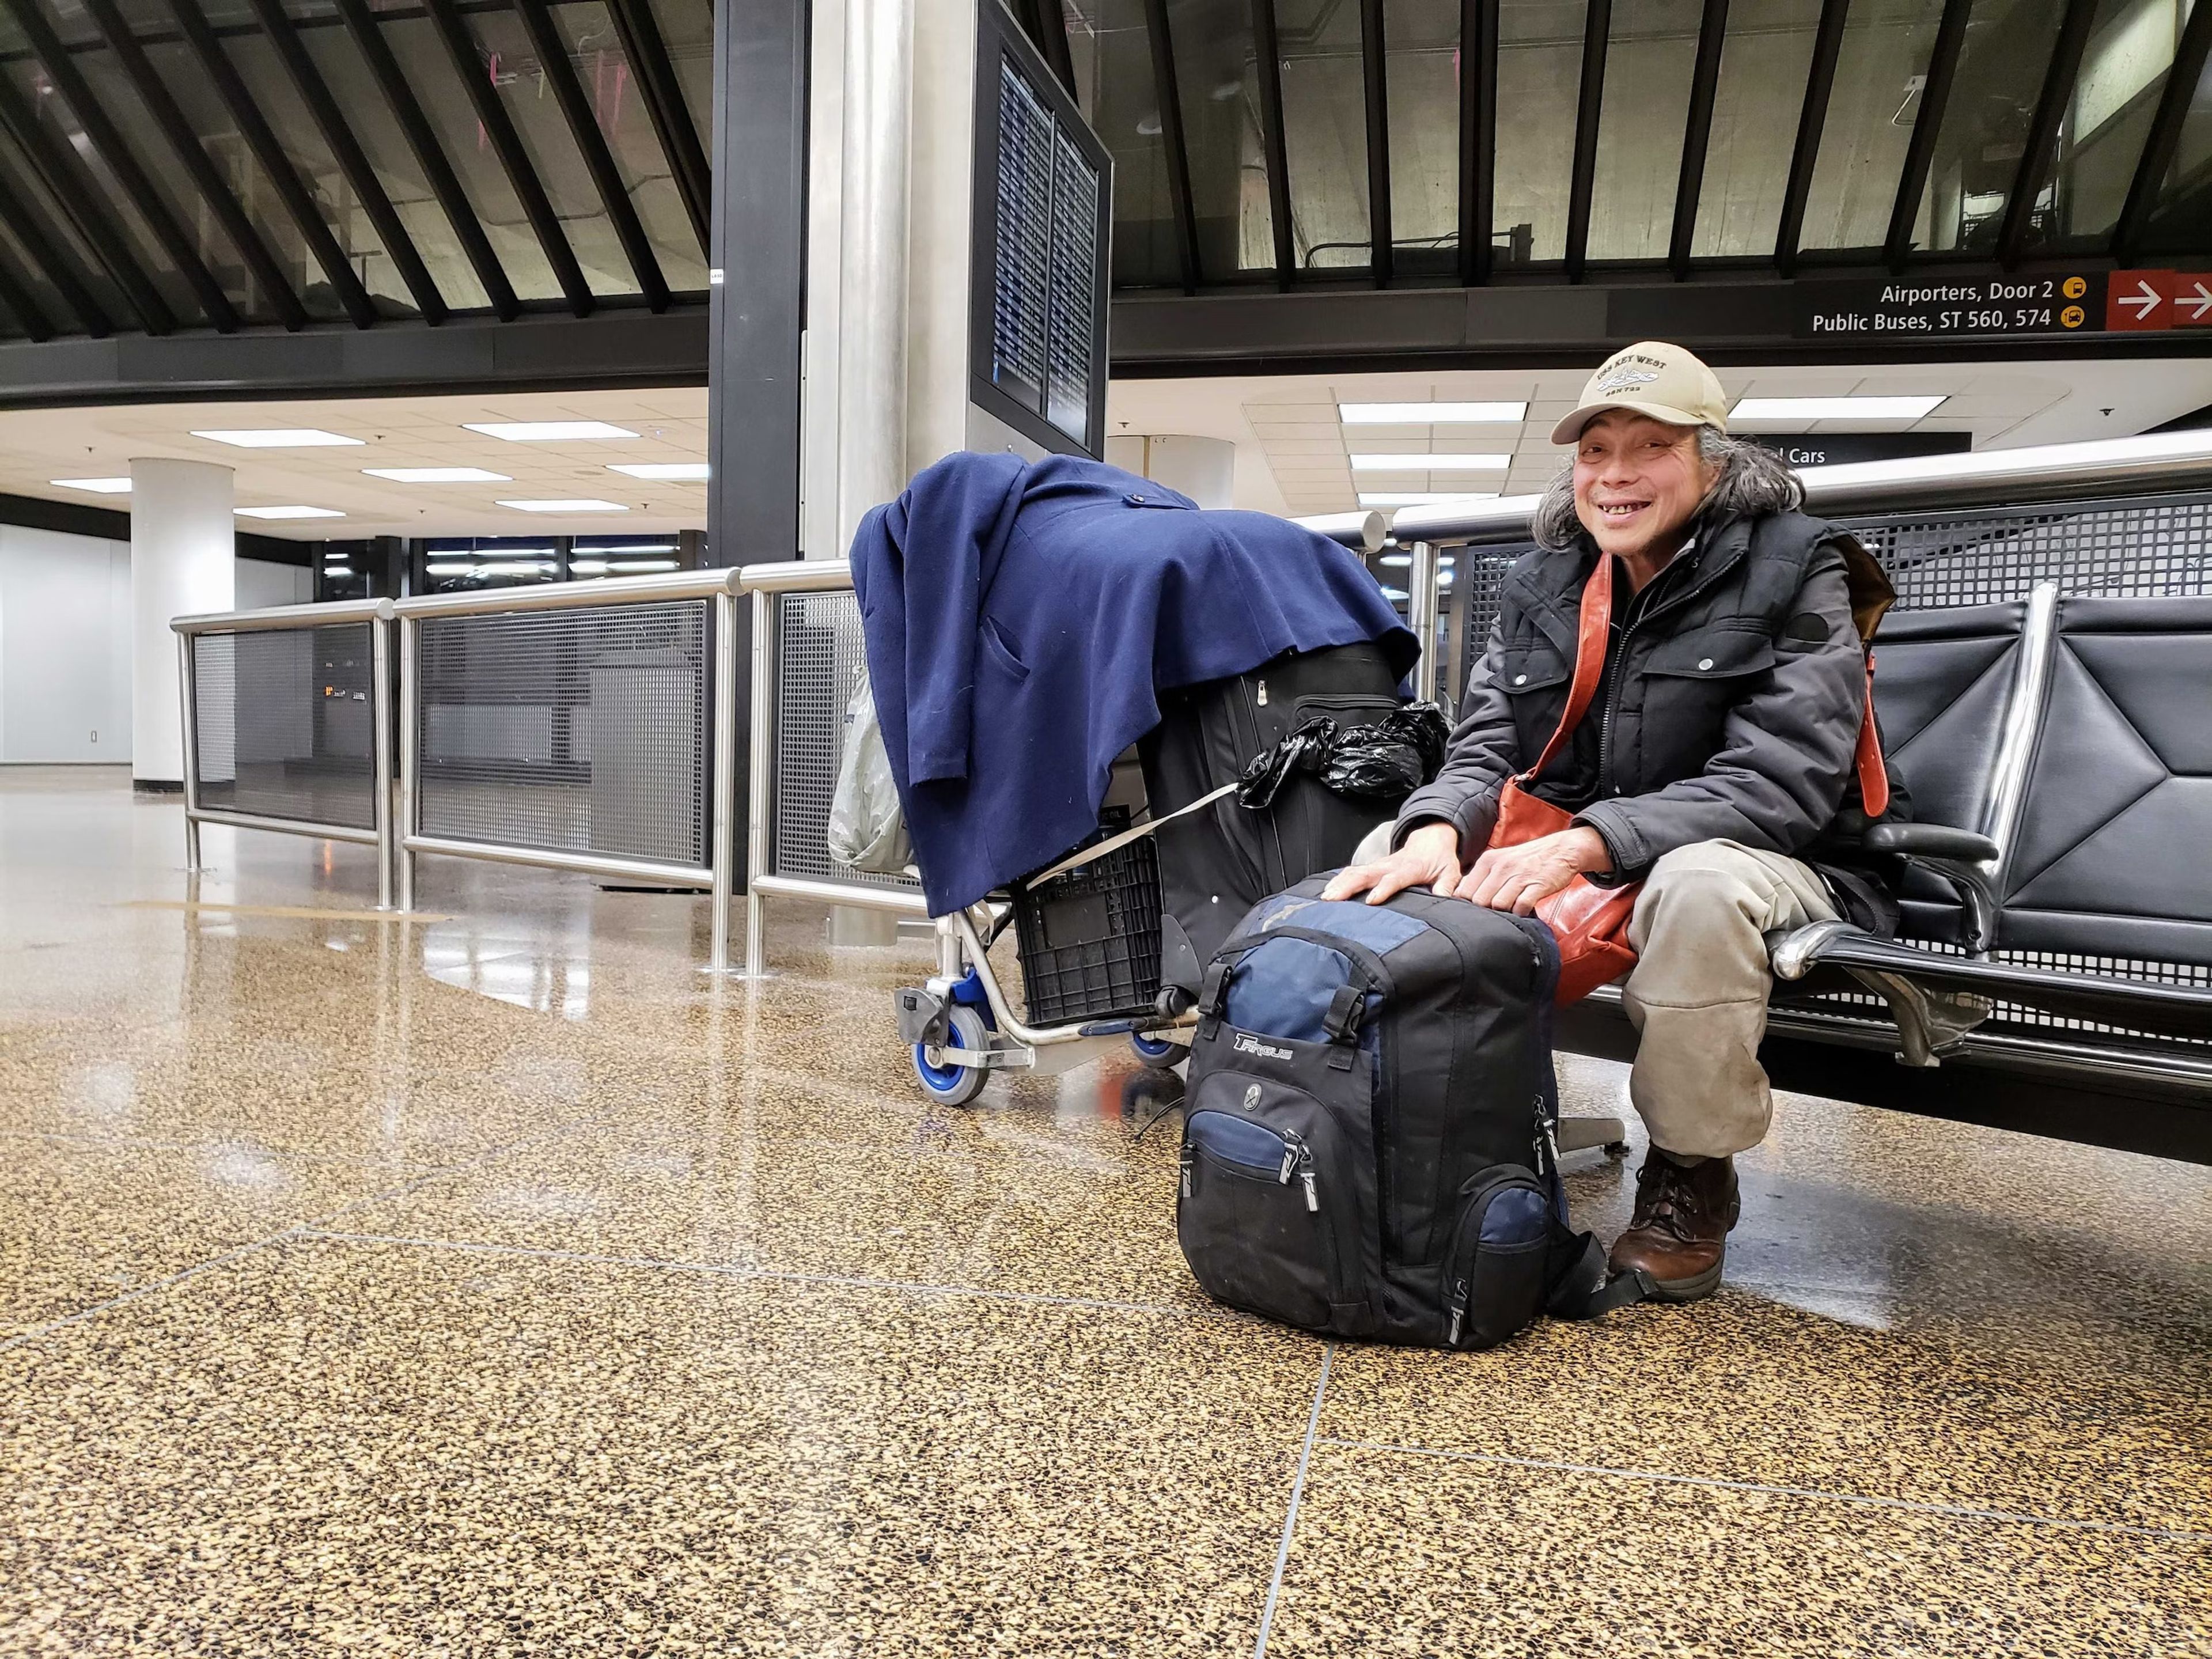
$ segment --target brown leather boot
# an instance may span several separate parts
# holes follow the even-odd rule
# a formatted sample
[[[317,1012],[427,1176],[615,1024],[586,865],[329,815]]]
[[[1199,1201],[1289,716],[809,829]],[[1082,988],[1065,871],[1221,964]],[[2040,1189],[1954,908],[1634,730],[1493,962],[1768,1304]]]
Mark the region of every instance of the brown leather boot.
[[[1608,1261],[1615,1274],[1641,1268],[1654,1281],[1659,1299],[1686,1303],[1711,1295],[1722,1280],[1726,1236],[1741,1213],[1738,1187],[1731,1158],[1708,1158],[1691,1167],[1680,1164],[1654,1146],[1638,1173],[1636,1202],[1630,1227],[1614,1242]]]

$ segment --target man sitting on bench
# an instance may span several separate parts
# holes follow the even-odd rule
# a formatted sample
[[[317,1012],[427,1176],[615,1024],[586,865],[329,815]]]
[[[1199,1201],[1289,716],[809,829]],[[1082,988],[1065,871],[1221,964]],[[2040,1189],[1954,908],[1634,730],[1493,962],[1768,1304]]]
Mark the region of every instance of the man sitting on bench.
[[[1882,884],[1839,848],[1863,824],[1853,764],[1866,702],[1866,664],[1854,605],[1880,607],[1890,595],[1877,566],[1844,532],[1802,514],[1802,484],[1778,457],[1725,431],[1725,395],[1707,365],[1679,346],[1646,342],[1609,358],[1552,436],[1577,450],[1534,517],[1539,549],[1508,571],[1488,647],[1472,674],[1444,769],[1328,888],[1332,899],[1365,892],[1373,903],[1413,885],[1524,915],[1582,874],[1602,884],[1642,879],[1629,935],[1638,961],[1623,987],[1626,1011],[1640,1034],[1629,1091],[1650,1136],[1631,1224],[1612,1248],[1613,1270],[1644,1269],[1667,1300],[1692,1301],[1717,1289],[1739,1200],[1732,1156],[1761,1140],[1771,1121],[1771,1092],[1758,1059],[1771,982],[1764,934],[1843,915],[1876,933],[1894,933],[1897,911]],[[1530,792],[1575,816],[1565,830],[1508,848],[1487,848],[1503,783],[1536,762],[1566,708],[1583,586],[1601,558],[1612,558],[1614,601],[1604,674],[1594,702]]]

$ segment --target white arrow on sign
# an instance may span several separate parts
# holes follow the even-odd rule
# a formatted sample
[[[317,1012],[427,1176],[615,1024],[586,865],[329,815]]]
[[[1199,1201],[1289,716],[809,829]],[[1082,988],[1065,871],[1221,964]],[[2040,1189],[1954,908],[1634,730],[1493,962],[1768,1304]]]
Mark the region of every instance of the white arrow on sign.
[[[2139,279],[2137,294],[2119,296],[2117,303],[2124,307],[2135,307],[2138,322],[2145,319],[2161,301],[2162,297],[2148,282]]]
[[[2204,281],[2199,280],[2194,283],[2195,293],[2193,296],[2176,296],[2177,307],[2186,307],[2190,308],[2192,321],[2203,322],[2212,311],[2212,289]]]

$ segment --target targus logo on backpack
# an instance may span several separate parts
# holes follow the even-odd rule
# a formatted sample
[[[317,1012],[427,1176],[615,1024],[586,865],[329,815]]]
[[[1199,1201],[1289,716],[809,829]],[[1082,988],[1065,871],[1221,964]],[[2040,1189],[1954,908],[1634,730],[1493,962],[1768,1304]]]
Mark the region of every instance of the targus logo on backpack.
[[[1240,1033],[1235,1039],[1232,1046],[1237,1052],[1255,1054],[1273,1059],[1288,1060],[1295,1057],[1291,1050],[1267,1044],[1249,1034]],[[1258,1085],[1255,1085],[1248,1093],[1246,1103],[1248,1108],[1254,1103],[1258,1093]]]

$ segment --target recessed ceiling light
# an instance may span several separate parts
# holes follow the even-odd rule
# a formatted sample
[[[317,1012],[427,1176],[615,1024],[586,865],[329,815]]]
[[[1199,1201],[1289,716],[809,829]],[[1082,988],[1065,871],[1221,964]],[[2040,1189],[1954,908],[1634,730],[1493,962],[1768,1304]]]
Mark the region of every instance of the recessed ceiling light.
[[[1944,395],[1913,396],[1850,395],[1814,397],[1748,397],[1740,399],[1730,411],[1732,419],[1749,421],[1767,420],[1793,421],[1834,419],[1916,420],[1925,416],[1947,400]]]
[[[285,520],[332,519],[346,516],[340,511],[311,506],[294,504],[278,506],[241,507],[234,509],[236,515],[262,520]]]
[[[1504,453],[1352,453],[1349,459],[1353,471],[1443,471],[1502,470],[1510,466],[1511,456]]]
[[[504,500],[498,502],[500,506],[526,512],[576,514],[628,511],[626,505],[598,499]]]
[[[535,422],[464,423],[465,429],[510,441],[566,441],[605,440],[633,440],[641,434],[628,428],[598,421],[570,421],[567,422]]]
[[[370,468],[362,470],[365,475],[404,483],[429,483],[512,482],[511,477],[477,467],[459,466],[455,467],[392,468]]]
[[[110,477],[57,479],[47,481],[51,485],[102,494],[118,494],[129,493],[132,486],[132,480],[128,477]]]
[[[1498,492],[1360,492],[1358,498],[1361,507],[1390,507],[1409,506],[1423,506],[1453,501],[1497,499]]]
[[[193,430],[192,436],[241,447],[258,448],[307,447],[364,445],[366,441],[315,428],[267,428],[253,429]]]
[[[1526,401],[1496,401],[1492,402],[1350,403],[1339,404],[1340,420],[1345,424],[1471,424],[1519,422],[1526,416]]]
[[[643,480],[703,482],[709,477],[709,466],[704,462],[631,464],[611,465],[608,470]]]

